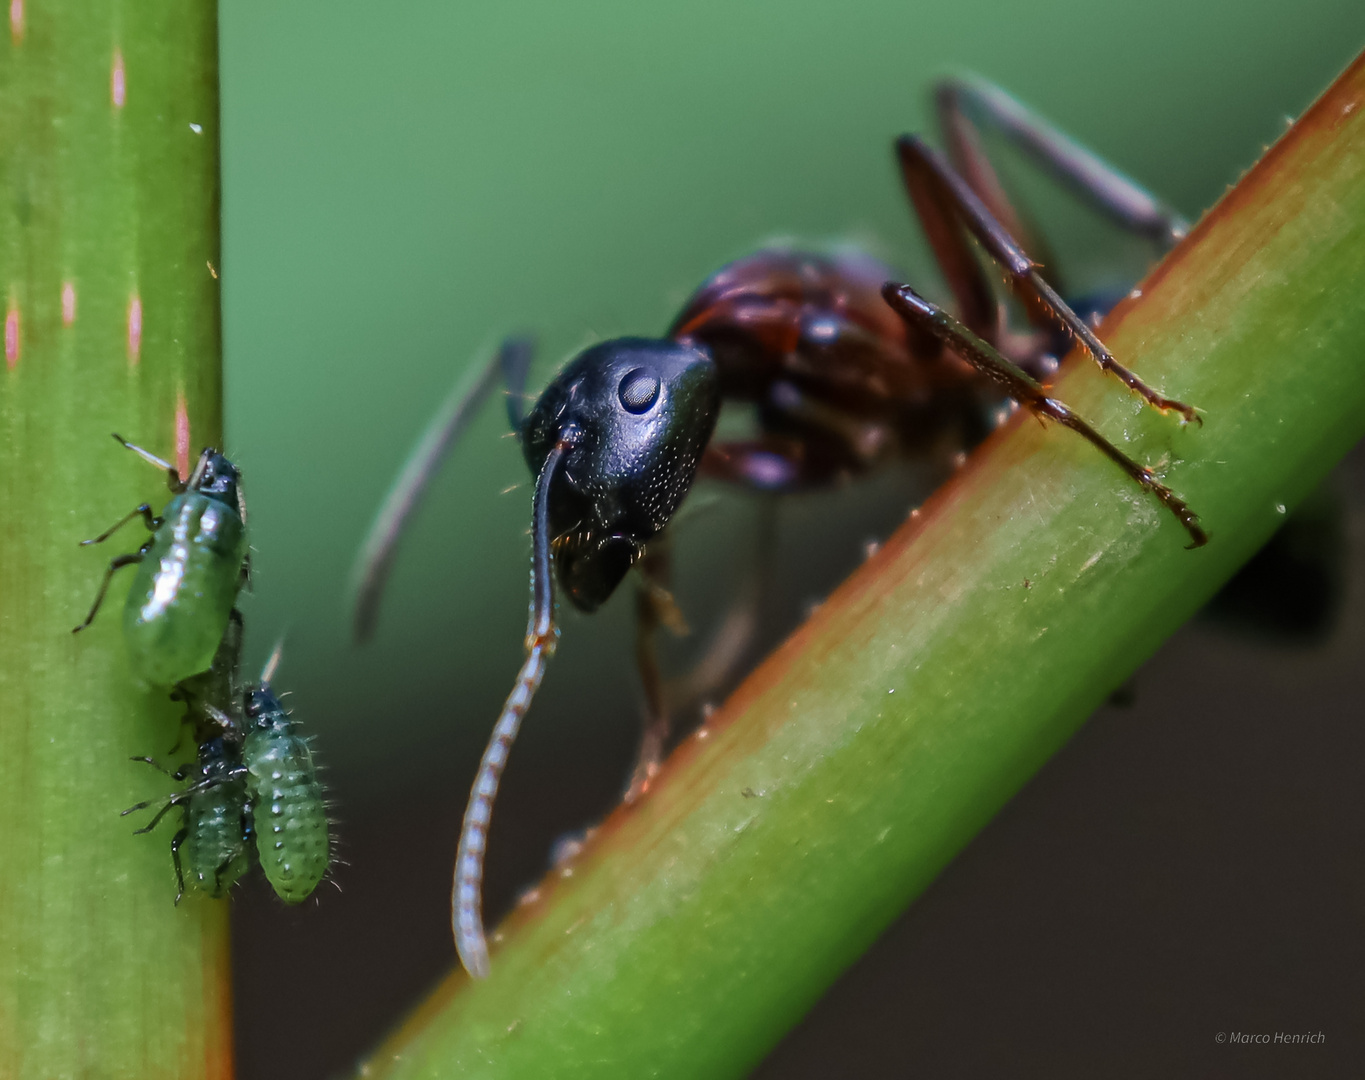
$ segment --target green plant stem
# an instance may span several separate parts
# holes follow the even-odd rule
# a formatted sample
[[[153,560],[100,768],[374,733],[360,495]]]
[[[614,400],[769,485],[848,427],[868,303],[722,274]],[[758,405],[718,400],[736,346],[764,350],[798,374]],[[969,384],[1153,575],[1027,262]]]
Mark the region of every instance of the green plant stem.
[[[164,477],[110,440],[113,430],[180,464],[221,437],[217,44],[214,0],[30,0],[6,5],[0,33],[0,316],[5,323],[0,396],[0,1077],[223,1077],[232,1073],[226,905],[189,898],[177,908],[168,846],[178,814],[152,836],[133,836],[138,819],[119,817],[121,808],[172,791],[173,782],[129,756],[164,756],[177,737],[180,710],[165,694],[135,685],[123,652],[119,614],[129,582],[116,577],[102,614],[88,631],[74,637],[111,557],[137,548],[147,533],[134,522],[101,547],[78,548],[143,500],[160,509],[168,499]]]
[[[1072,359],[1055,392],[1161,474],[1200,512],[1213,542],[1192,552],[1181,527],[1080,439],[1020,414],[809,620],[668,763],[654,790],[636,806],[613,813],[569,872],[555,875],[504,926],[488,980],[475,986],[456,973],[368,1065],[368,1077],[742,1076],[1126,677],[1252,553],[1365,430],[1365,63],[1358,61],[1291,131],[1104,324],[1104,339],[1147,380],[1203,411],[1203,427],[1155,414],[1084,360]]]

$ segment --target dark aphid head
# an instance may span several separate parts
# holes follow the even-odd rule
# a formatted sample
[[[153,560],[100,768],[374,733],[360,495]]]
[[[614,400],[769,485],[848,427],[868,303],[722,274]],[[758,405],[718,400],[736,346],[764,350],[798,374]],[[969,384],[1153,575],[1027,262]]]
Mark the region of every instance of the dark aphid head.
[[[246,517],[244,498],[241,489],[241,474],[235,465],[222,454],[212,447],[206,447],[201,453],[194,470],[186,484],[187,489],[212,497],[234,508],[244,522]]]
[[[708,353],[693,346],[666,340],[623,338],[599,344],[581,353],[550,383],[524,421],[522,435],[524,454],[533,474],[538,474],[555,445],[564,446],[563,457],[548,491],[549,533],[554,538],[556,574],[577,608],[591,612],[607,599],[643,550],[643,545],[666,525],[690,487],[720,409],[716,368]]]
[[[264,730],[288,724],[288,714],[271,684],[282,655],[283,641],[279,640],[267,661],[261,674],[259,683],[248,690],[245,696],[246,729]]]

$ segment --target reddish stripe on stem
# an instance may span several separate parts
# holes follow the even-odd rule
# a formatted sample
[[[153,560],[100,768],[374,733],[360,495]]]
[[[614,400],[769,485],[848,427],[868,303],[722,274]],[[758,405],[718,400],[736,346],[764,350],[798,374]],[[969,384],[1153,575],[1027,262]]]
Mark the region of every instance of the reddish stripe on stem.
[[[11,305],[6,316],[4,328],[4,344],[5,356],[8,369],[13,370],[18,362],[20,350],[20,316],[17,306]]]
[[[182,479],[188,478],[190,474],[190,421],[188,416],[187,405],[183,392],[178,390],[175,417],[175,461],[177,469]]]

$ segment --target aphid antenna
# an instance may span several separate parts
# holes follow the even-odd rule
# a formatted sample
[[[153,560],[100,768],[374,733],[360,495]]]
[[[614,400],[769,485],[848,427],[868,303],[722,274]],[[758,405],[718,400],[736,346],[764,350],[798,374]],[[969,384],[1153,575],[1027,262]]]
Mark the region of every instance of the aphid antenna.
[[[124,447],[132,451],[154,466],[179,476],[178,472],[174,466],[143,448],[126,440],[117,433],[112,433],[112,437]]]
[[[190,477],[184,481],[186,488],[196,488],[201,481],[207,468],[208,463],[211,457],[215,452],[213,448],[205,447],[201,452]],[[239,494],[239,509],[242,513],[243,521],[245,522],[244,507]]]
[[[268,686],[272,681],[281,660],[285,636],[283,632],[275,645],[261,673],[260,681],[263,686]]]

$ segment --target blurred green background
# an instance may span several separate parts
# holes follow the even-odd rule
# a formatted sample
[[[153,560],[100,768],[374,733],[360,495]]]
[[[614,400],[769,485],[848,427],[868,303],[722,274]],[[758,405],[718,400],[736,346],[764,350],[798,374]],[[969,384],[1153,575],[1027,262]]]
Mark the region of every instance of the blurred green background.
[[[324,1076],[354,1060],[453,958],[444,915],[455,830],[476,759],[519,661],[526,602],[528,483],[500,408],[489,408],[436,484],[399,558],[375,645],[358,652],[347,643],[346,578],[369,519],[418,431],[459,373],[506,332],[530,330],[541,338],[533,388],[576,348],[611,335],[661,332],[684,296],[720,264],[775,237],[860,241],[942,296],[891,166],[891,138],[927,126],[926,90],[937,73],[966,67],[1002,84],[1189,214],[1197,217],[1365,43],[1365,8],[1358,1],[1166,0],[1120,5],[1067,0],[880,3],[389,3],[223,0],[221,11],[227,451],[244,468],[252,523],[254,594],[246,600],[249,657],[259,664],[278,633],[289,635],[280,679],[330,767],[346,865],[315,910],[288,913],[251,889],[237,903],[242,1076]],[[562,647],[514,755],[491,841],[489,904],[498,909],[543,866],[552,837],[592,822],[618,796],[639,729],[627,597],[591,619],[566,615]],[[767,631],[778,634],[856,558],[864,542],[904,515],[908,496],[894,477],[858,503],[812,501],[784,510],[777,562],[785,593]],[[679,599],[703,633],[717,596],[741,580],[753,516],[740,499],[724,498],[682,530]],[[1146,257],[1029,185],[1078,280],[1097,283]],[[267,1022],[281,964],[317,980],[287,1032]]]

